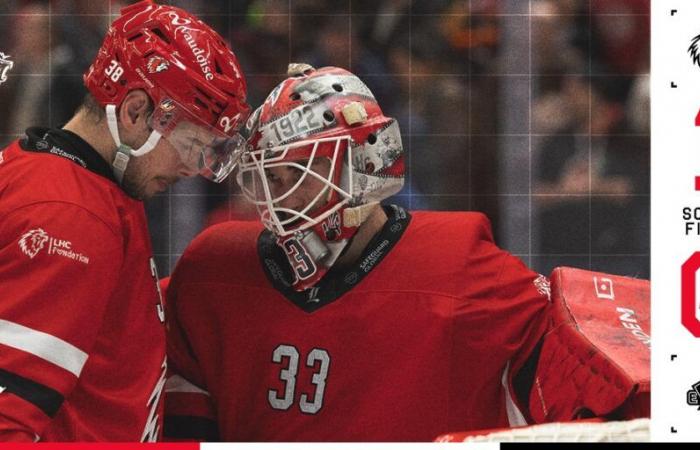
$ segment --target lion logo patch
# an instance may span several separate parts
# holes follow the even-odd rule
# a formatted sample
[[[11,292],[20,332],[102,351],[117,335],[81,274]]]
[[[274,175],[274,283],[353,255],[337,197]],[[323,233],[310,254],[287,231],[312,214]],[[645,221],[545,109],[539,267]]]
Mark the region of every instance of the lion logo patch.
[[[23,253],[24,253],[32,259],[44,248],[49,239],[48,235],[42,228],[38,228],[29,231],[21,237],[18,243]]]

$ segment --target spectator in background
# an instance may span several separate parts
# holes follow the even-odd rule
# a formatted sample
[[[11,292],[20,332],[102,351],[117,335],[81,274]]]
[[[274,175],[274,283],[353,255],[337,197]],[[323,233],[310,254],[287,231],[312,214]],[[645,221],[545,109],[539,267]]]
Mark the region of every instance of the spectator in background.
[[[648,68],[650,40],[649,0],[607,0],[590,2],[593,38],[591,52],[604,66],[606,72],[624,75],[632,75]]]
[[[534,107],[532,111],[535,134],[545,135],[536,146],[538,153],[536,160],[537,181],[535,185],[539,250],[549,262],[539,269],[545,272],[553,266],[582,257],[599,254],[608,256],[596,262],[589,258],[593,269],[628,275],[648,276],[648,254],[649,180],[649,139],[644,117],[649,108],[637,86],[629,96],[633,82],[643,87],[647,75],[634,82],[634,73],[648,74],[649,16],[648,0],[615,0],[591,3],[580,0],[539,0],[533,3],[533,54],[538,74],[547,75],[534,79]],[[634,258],[621,255],[642,255],[634,263]]]
[[[400,74],[396,78],[401,94],[391,99],[387,109],[402,123],[407,124],[402,133],[412,135],[405,140],[410,157],[408,170],[409,174],[406,191],[411,194],[410,203],[404,205],[414,209],[450,209],[443,201],[465,200],[462,209],[466,209],[466,198],[442,197],[433,194],[448,194],[458,191],[466,193],[469,189],[467,173],[462,171],[468,158],[467,139],[464,130],[466,126],[466,93],[459,77],[445,74],[447,66],[443,60],[435,59],[433,55],[443,54],[446,47],[444,40],[428,38],[435,29],[414,33],[411,39],[399,39],[400,44],[390,50],[389,59],[392,73]],[[440,134],[462,135],[445,140]],[[436,158],[432,150],[440,149],[441,158]]]
[[[649,161],[648,139],[631,139],[629,126],[625,117],[625,103],[629,80],[620,78],[592,77],[590,83],[584,76],[566,76],[557,102],[545,101],[534,113],[547,133],[558,133],[544,139],[539,152],[538,163],[539,175],[536,188],[540,225],[540,251],[546,254],[603,254],[610,255],[642,253],[649,245],[635,238],[636,218],[630,211],[643,210],[649,198],[633,194],[649,193],[648,173]],[[635,275],[647,275],[642,269],[621,265],[606,269],[616,273]]]
[[[648,64],[646,68],[641,70],[642,74],[637,76],[632,84],[626,108],[630,132],[635,134],[634,140],[639,144],[637,148],[638,156],[641,160],[636,167],[636,175],[640,181],[640,196],[634,199],[635,203],[630,213],[634,215],[635,226],[633,236],[636,244],[635,251],[648,254],[650,246],[650,139],[650,96],[649,69]],[[647,266],[642,274],[649,275],[649,270]]]
[[[532,5],[533,21],[532,32],[533,44],[536,49],[532,53],[538,74],[582,73],[587,72],[588,28],[587,23],[582,23],[588,20],[588,11],[582,11],[582,3],[577,0],[536,0]],[[546,89],[546,85],[539,87]]]
[[[471,71],[476,73],[483,72],[486,68],[491,67],[497,62],[498,50],[501,37],[501,19],[498,15],[502,8],[501,2],[494,0],[484,0],[469,3],[469,8],[466,8],[463,1],[453,0],[444,8],[444,15],[439,16],[439,25],[436,29],[448,45],[447,59],[461,72]]]
[[[45,3],[35,2],[22,7],[11,29],[12,43],[11,48],[7,53],[13,56],[15,64],[12,76],[2,87],[0,94],[0,113],[4,119],[2,125],[2,133],[19,136],[23,133],[26,127],[36,123],[48,123],[50,114],[46,104],[50,91],[50,61],[49,54],[51,47],[48,7]]]
[[[241,63],[252,76],[249,94],[251,104],[260,104],[267,93],[273,89],[282,78],[286,69],[286,65],[290,58],[289,27],[289,7],[288,2],[265,0],[254,0],[248,7],[241,26],[232,28],[230,41],[235,42]]]
[[[54,21],[59,37],[52,53],[52,72],[51,87],[52,91],[51,106],[53,124],[62,125],[70,119],[80,105],[85,94],[85,90],[82,81],[82,75],[90,65],[92,56],[96,54],[99,48],[110,21],[109,16],[104,15],[90,14],[94,10],[89,5],[94,2],[87,0],[78,0],[68,1],[64,0],[57,2],[53,9],[53,13],[61,14],[60,20]],[[121,5],[117,2],[111,2],[112,11],[120,11]]]

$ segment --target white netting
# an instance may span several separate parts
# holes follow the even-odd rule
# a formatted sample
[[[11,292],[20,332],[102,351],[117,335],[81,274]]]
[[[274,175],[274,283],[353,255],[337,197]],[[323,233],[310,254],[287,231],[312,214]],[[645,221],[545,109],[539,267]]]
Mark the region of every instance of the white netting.
[[[468,436],[463,442],[644,442],[650,440],[649,419],[635,419],[637,420],[598,423],[593,422],[567,423],[555,423],[538,425],[495,432],[486,435],[476,436]]]

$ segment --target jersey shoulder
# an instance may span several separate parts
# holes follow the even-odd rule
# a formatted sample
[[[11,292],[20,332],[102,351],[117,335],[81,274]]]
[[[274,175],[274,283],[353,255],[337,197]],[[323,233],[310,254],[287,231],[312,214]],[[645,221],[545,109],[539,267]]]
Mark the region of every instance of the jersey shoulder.
[[[382,271],[388,274],[404,274],[385,277],[384,282],[396,285],[396,289],[403,290],[408,288],[453,297],[471,297],[494,286],[502,276],[504,267],[510,259],[516,259],[495,244],[489,219],[484,214],[473,212],[442,212],[420,211],[412,213],[412,219],[404,235],[382,267]],[[523,264],[520,269],[530,272]]]
[[[485,214],[478,212],[427,211],[418,211],[412,212],[413,218],[411,225],[412,230],[417,236],[429,235],[440,242],[457,240],[468,245],[475,245],[481,242],[486,242],[493,243],[494,241],[491,223]]]
[[[257,250],[257,239],[264,227],[258,221],[230,221],[211,226],[198,235],[189,245],[178,262],[172,277],[180,282],[211,282],[244,283],[249,279],[251,269],[259,269],[260,265]]]
[[[483,214],[474,212],[438,212],[424,211],[414,213],[401,246],[402,251],[410,253],[413,257],[405,256],[403,258],[425,260],[427,264],[432,261],[447,264],[463,265],[476,258],[483,260],[484,255],[501,251],[494,242],[490,220]]]
[[[3,210],[7,213],[25,206],[49,203],[71,205],[85,210],[98,218],[114,230],[118,229],[121,217],[129,213],[136,201],[131,199],[113,182],[93,173],[74,162],[59,156],[22,150],[17,140],[3,151],[3,160],[0,164],[0,192],[4,199]]]

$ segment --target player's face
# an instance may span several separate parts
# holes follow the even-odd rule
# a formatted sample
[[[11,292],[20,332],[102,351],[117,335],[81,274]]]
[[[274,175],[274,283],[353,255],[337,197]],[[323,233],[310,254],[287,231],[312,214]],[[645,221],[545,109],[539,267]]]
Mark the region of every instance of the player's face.
[[[171,185],[183,178],[194,176],[198,173],[185,164],[178,151],[165,139],[160,139],[158,145],[150,152],[143,156],[131,158],[124,175],[123,186],[127,193],[133,197],[143,200],[149,199],[158,193],[165,191]]]
[[[327,192],[319,196],[321,192],[329,189],[327,184],[307,173],[302,182],[290,195],[276,203],[276,206],[297,211],[301,211],[313,202],[313,207],[305,214],[313,216],[315,211],[327,203]],[[282,166],[280,167],[273,167],[265,169],[266,179],[273,198],[282,196],[295,186],[305,172],[295,167]],[[331,161],[327,158],[316,157],[308,168],[323,178],[328,178],[331,167]],[[300,165],[306,167],[309,161],[296,161]]]

